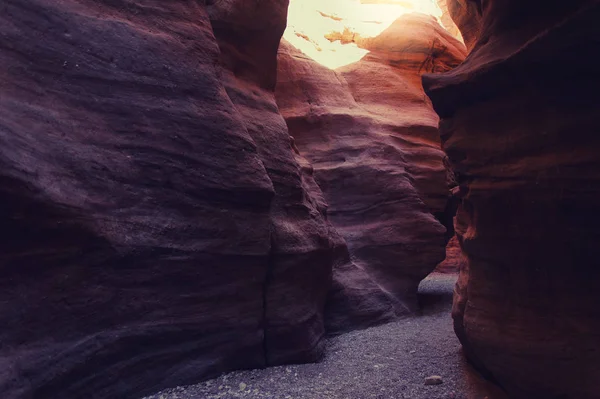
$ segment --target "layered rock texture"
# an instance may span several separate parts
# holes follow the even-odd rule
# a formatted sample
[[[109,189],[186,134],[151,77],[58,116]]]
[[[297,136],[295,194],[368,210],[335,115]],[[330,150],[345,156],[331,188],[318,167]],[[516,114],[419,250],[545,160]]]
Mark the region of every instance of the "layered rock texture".
[[[339,39],[366,51],[366,55],[358,62],[333,70],[321,65],[287,42],[282,43],[279,53],[279,68],[276,98],[299,152],[311,162],[316,180],[329,206],[327,211],[328,219],[348,243],[353,268],[340,272],[334,269],[334,280],[343,280],[350,275],[366,273],[377,286],[392,299],[396,314],[411,312],[416,306],[417,284],[445,258],[445,244],[450,238],[443,224],[448,206],[449,182],[437,131],[438,119],[422,89],[420,75],[427,72],[447,71],[461,62],[466,52],[464,46],[441,27],[433,17],[420,14],[407,14],[375,37],[349,32],[347,28],[336,31],[326,31],[324,35],[304,38],[310,44]],[[345,21],[338,18],[343,27]]]
[[[467,261],[457,286],[453,313],[456,331],[472,361],[487,371],[515,398],[559,398],[600,399],[600,290],[600,211],[600,141],[597,116],[600,83],[595,62],[585,55],[600,55],[600,32],[597,22],[600,17],[600,2],[593,1],[545,2],[531,1],[488,1],[476,12],[463,11],[457,22],[467,40],[473,25],[482,27],[465,63],[452,71],[438,76],[428,75],[424,78],[425,88],[442,120],[440,124],[443,144],[457,177],[461,201],[456,219],[456,232]],[[478,6],[480,2],[466,2]]]
[[[39,398],[135,398],[167,387],[191,383],[227,370],[316,360],[323,352],[323,336],[392,319],[413,307],[416,284],[445,256],[448,181],[437,139],[437,118],[420,86],[421,73],[447,70],[461,61],[466,50],[430,17],[410,16],[378,36],[364,36],[353,45],[368,56],[339,72],[323,69],[287,45],[282,48],[280,90],[276,103],[277,49],[286,23],[287,1],[91,0],[4,0],[0,6],[0,299],[0,397],[12,399]]]
[[[447,28],[454,33],[454,28],[458,25],[462,37],[467,48],[471,50],[475,44],[480,34],[482,27],[482,0],[436,0],[443,12],[441,19]],[[453,26],[449,21],[449,18],[457,24]]]
[[[451,6],[455,8],[459,5],[459,1],[445,0],[437,0],[437,4],[441,11],[441,15],[439,19],[441,23],[446,29],[450,33],[454,36],[461,39],[464,43],[464,39],[460,30],[454,21],[453,14],[454,14],[456,19],[456,9],[451,10],[449,7]]]
[[[442,262],[436,267],[435,271],[439,273],[458,273],[461,267],[466,261],[459,244],[458,240],[455,235],[448,243],[446,249],[446,256],[443,262]]]
[[[274,101],[277,47],[285,26],[287,2],[274,0],[251,5],[244,1],[198,2],[64,0],[59,2],[7,0],[0,5],[0,260],[0,397],[7,398],[128,398],[195,381],[224,370],[314,360],[320,355],[325,298],[329,290],[334,252],[344,245],[324,219],[314,183],[294,157],[286,125]]]

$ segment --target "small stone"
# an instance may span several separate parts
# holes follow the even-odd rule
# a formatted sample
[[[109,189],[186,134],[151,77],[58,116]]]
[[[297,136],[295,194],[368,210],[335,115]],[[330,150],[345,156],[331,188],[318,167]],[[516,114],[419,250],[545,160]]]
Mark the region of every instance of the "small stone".
[[[433,375],[435,376],[430,376],[425,378],[425,385],[438,385],[443,383],[443,380],[441,376],[439,376]]]
[[[239,389],[240,391],[244,391],[246,388],[247,386],[248,385],[243,382],[242,381],[239,385]]]

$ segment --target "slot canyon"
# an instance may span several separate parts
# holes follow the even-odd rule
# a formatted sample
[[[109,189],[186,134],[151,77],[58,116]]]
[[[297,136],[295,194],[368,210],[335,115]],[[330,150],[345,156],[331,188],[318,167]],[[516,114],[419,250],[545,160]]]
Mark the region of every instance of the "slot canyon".
[[[230,398],[299,399],[600,399],[600,124],[595,115],[599,110],[600,0],[0,0],[0,399],[226,399]]]

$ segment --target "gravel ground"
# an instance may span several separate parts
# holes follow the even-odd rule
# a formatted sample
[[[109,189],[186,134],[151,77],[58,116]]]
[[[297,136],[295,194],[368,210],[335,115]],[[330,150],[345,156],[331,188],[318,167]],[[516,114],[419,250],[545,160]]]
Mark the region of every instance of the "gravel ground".
[[[364,399],[505,399],[508,398],[494,386],[481,379],[466,363],[460,350],[460,345],[453,331],[450,313],[453,287],[456,281],[456,275],[432,274],[421,283],[419,290],[423,314],[386,325],[349,333],[330,339],[324,359],[317,364],[294,365],[247,371],[228,373],[218,378],[196,385],[166,390],[147,399]],[[434,375],[442,376],[443,383],[439,385],[424,385],[425,378]]]

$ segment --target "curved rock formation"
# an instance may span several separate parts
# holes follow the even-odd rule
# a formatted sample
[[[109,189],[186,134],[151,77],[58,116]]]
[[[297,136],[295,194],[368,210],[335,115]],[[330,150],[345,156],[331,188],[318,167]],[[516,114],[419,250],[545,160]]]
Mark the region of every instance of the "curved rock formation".
[[[414,308],[417,285],[444,257],[447,230],[434,216],[443,217],[448,201],[448,183],[437,129],[438,119],[422,89],[420,79],[421,73],[447,70],[461,62],[465,52],[464,47],[437,24],[434,18],[411,13],[402,17],[378,37],[357,40],[356,44],[370,52],[360,61],[334,71],[319,64],[285,42],[280,48],[278,82],[276,93],[278,105],[299,150],[313,165],[315,178],[329,205],[328,218],[347,242],[356,274],[363,270],[394,301],[396,313],[405,313]]]
[[[465,259],[459,244],[457,237],[453,237],[448,243],[446,247],[446,258],[436,267],[435,271],[439,273],[458,273],[465,262]]]
[[[310,174],[304,173],[294,155],[285,121],[278,111],[273,92],[276,84],[276,56],[287,14],[287,1],[271,1],[252,4],[242,0],[216,2],[208,8],[211,24],[221,52],[221,60],[225,68],[221,78],[228,96],[257,147],[257,151],[276,192],[270,207],[270,249],[264,291],[264,347],[267,366],[290,362],[315,361],[322,353],[321,339],[324,334],[323,312],[326,293],[329,289],[334,252],[334,232],[324,218],[324,208],[313,195],[320,195]]]
[[[437,3],[442,12],[440,19],[441,24],[443,25],[445,29],[455,37],[459,39],[464,42],[464,39],[451,14],[448,3],[455,6],[458,4],[457,1],[445,0],[437,0]]]
[[[455,226],[461,246],[468,260],[457,286],[453,313],[456,331],[472,361],[484,368],[515,398],[555,398],[598,399],[600,395],[600,290],[600,226],[600,140],[597,117],[599,84],[596,65],[586,55],[600,53],[600,33],[597,22],[600,17],[600,3],[596,1],[547,2],[539,1],[492,1],[485,2],[479,37],[466,61],[451,72],[423,77],[424,86],[442,120],[440,124],[442,141],[458,180],[461,200]],[[457,19],[466,40],[474,21]]]
[[[446,21],[450,17],[460,29],[464,42],[468,50],[471,50],[475,44],[480,34],[482,27],[482,0],[436,0],[443,11],[442,21]],[[446,22],[447,29],[452,30],[452,25]]]
[[[277,45],[285,26],[286,0],[273,0],[251,5],[244,1],[194,2],[187,1],[5,0],[0,7],[0,217],[0,397],[5,398],[132,398],[167,387],[190,383],[225,370],[315,359],[320,355],[325,299],[330,287],[331,269],[340,241],[324,218],[315,185],[293,154],[287,129],[274,101]]]

